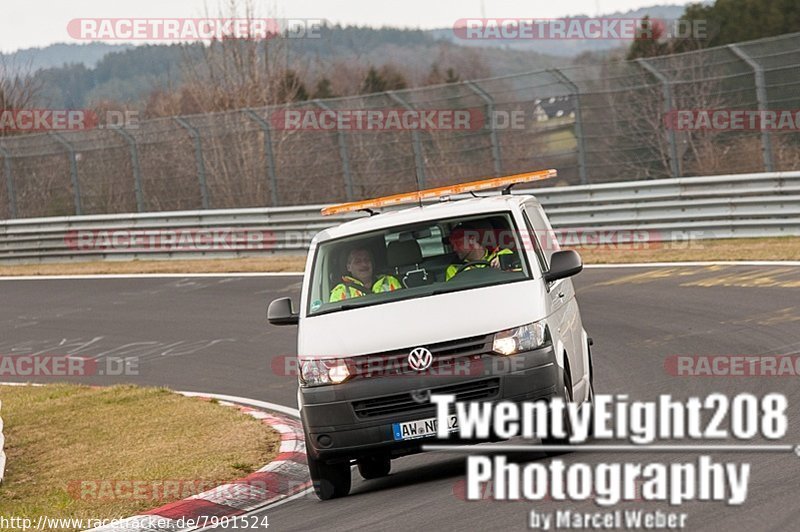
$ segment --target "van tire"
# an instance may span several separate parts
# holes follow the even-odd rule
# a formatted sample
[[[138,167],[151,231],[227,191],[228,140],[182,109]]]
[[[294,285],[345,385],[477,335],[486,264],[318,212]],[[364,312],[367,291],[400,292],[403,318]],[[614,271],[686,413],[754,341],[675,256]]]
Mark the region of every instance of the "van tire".
[[[307,453],[307,460],[309,472],[313,485],[316,496],[321,500],[327,500],[347,496],[351,488],[351,473],[350,466],[348,461],[329,464],[313,458]]]
[[[563,420],[563,424],[567,436],[565,438],[551,437],[542,438],[542,445],[560,445],[558,446],[570,445],[569,439],[572,433],[572,429],[566,407],[565,407]],[[562,391],[560,395],[564,402],[568,403],[572,401],[573,390],[571,388],[571,379],[568,367],[566,367],[562,374]],[[544,451],[548,457],[555,457],[573,452],[569,450],[560,450],[558,451]]]
[[[361,476],[367,480],[375,479],[387,476],[391,470],[391,461],[389,457],[379,456],[370,456],[358,460],[358,469]]]
[[[589,395],[585,402],[584,407],[593,408],[594,398],[594,374],[593,363],[591,353],[591,348],[589,348]],[[564,425],[567,429],[568,437],[563,439],[559,438],[543,438],[541,442],[545,445],[570,445],[569,437],[572,433],[569,417],[565,415]],[[563,373],[563,388],[562,397],[565,402],[573,401],[573,391],[567,383],[571,384],[571,380],[568,363]],[[545,454],[549,457],[554,457],[573,452],[569,450],[563,450],[561,451],[546,451]],[[590,427],[594,425],[590,414]],[[591,441],[591,433],[589,439]]]

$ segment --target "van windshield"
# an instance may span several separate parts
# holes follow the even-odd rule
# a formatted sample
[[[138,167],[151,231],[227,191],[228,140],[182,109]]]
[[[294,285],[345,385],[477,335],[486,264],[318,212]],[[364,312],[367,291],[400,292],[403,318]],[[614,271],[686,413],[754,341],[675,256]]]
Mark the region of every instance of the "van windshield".
[[[531,279],[530,269],[523,251],[524,247],[510,211],[428,221],[374,231],[323,242],[317,247],[308,301],[308,316],[461,290]]]

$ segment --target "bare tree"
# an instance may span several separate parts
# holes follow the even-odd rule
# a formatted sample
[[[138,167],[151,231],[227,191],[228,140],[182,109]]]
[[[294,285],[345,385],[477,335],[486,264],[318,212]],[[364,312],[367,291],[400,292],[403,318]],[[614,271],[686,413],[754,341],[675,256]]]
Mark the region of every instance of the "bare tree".
[[[301,89],[299,83],[287,82],[287,73],[291,71],[296,78],[302,79],[302,66],[293,61],[292,68],[288,68],[289,39],[278,27],[266,37],[240,38],[233,36],[211,41],[207,44],[192,44],[185,47],[183,73],[185,96],[191,98],[201,112],[212,112],[253,107],[261,107],[294,100]],[[243,19],[252,22],[259,17],[252,1],[238,2],[231,0],[220,14],[220,18]]]
[[[635,63],[617,63],[615,72],[607,73],[605,86],[586,98],[597,102],[599,94],[605,100],[604,106],[597,103],[584,112],[592,142],[603,146],[603,150],[593,150],[595,163],[605,167],[603,173],[613,174],[617,179],[627,177],[642,179],[668,177],[672,175],[672,139],[682,175],[720,173],[730,167],[729,132],[710,129],[680,130],[676,128],[674,112],[683,111],[701,111],[734,107],[743,104],[742,99],[721,85],[722,71],[703,54],[691,53],[659,58],[657,68],[670,79],[669,89],[672,100],[672,114],[665,113],[665,85],[648,71]]]
[[[3,56],[0,56],[0,111],[15,111],[33,108],[38,102],[43,84],[34,77],[32,67],[30,63],[23,65],[14,65]],[[0,126],[0,136],[7,136],[20,133],[18,131]]]

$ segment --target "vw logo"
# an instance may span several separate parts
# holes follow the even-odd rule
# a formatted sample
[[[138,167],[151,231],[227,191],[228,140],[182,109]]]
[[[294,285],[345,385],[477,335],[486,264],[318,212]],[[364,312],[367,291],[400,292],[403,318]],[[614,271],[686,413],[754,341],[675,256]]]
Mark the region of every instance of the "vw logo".
[[[425,371],[430,367],[433,361],[432,353],[426,348],[422,347],[418,347],[411,351],[408,357],[409,366],[416,371]]]

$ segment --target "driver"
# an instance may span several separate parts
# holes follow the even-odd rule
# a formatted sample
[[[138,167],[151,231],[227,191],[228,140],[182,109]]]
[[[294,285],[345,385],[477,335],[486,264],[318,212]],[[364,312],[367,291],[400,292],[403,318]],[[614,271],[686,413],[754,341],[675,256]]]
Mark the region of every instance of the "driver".
[[[455,227],[449,236],[449,242],[461,261],[460,263],[448,265],[445,275],[445,281],[450,281],[457,273],[475,268],[481,268],[489,266],[497,269],[501,268],[499,256],[504,255],[513,255],[513,250],[497,248],[491,251],[484,246],[480,237],[485,231],[472,224],[464,223]]]
[[[391,275],[379,275],[375,278],[372,254],[367,248],[354,248],[349,252],[346,265],[346,269],[349,275],[342,276],[342,282],[336,285],[331,292],[330,302],[335,302],[351,298],[361,297],[370,293],[376,293],[392,291],[402,288],[400,281]]]

